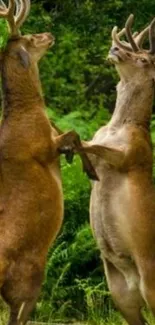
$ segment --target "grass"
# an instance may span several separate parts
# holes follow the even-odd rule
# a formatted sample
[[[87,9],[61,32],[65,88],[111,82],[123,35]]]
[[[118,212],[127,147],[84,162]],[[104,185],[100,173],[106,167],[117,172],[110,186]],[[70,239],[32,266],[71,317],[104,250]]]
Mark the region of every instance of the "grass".
[[[84,322],[75,322],[72,324],[77,325],[127,325],[126,321],[123,319],[119,312],[115,311],[116,310],[111,309],[108,314],[107,317],[100,319],[97,317],[92,320],[91,320]],[[1,298],[0,299],[0,325],[6,325],[9,315],[9,310],[5,303],[3,302]],[[148,324],[150,325],[154,325],[155,323],[155,319],[153,315],[149,312],[148,311],[144,311],[143,313]],[[51,318],[50,317],[47,323],[48,324],[54,324],[55,322],[55,320]],[[38,319],[32,320],[34,321],[39,322],[42,320]],[[66,325],[70,323],[68,322],[67,322]]]
[[[78,325],[80,324],[85,325],[124,325],[126,324],[122,319],[119,313],[117,312],[111,311],[113,312],[109,315],[110,316],[104,319],[105,320],[101,319],[99,321],[99,319],[82,323],[76,322],[78,323],[74,322],[73,324]],[[9,313],[8,309],[3,303],[3,307],[1,304],[0,309],[0,325],[6,325],[8,319]],[[51,319],[49,319],[48,322],[49,324],[54,323],[55,323],[55,320]],[[35,319],[36,322],[40,320]]]
[[[75,322],[72,324],[77,325],[127,325],[127,324],[123,318],[121,317],[120,313],[112,309],[111,310],[108,315],[108,316],[103,319],[99,319],[98,317],[95,319],[84,322]],[[5,325],[7,322],[9,314],[9,312],[8,308],[4,302],[0,298],[0,325]],[[155,319],[151,313],[147,311],[144,311],[144,313],[145,317],[148,322],[149,325],[154,325],[155,323]],[[51,319],[49,319],[47,323],[48,324],[55,323],[55,320]],[[35,320],[36,322],[41,320],[35,319]],[[69,321],[68,323],[65,324],[69,324]]]
[[[95,316],[92,322],[90,319],[88,322],[81,323],[77,322],[78,323],[74,322],[74,324],[96,325],[123,325],[122,319],[119,313],[113,310],[110,311],[108,317],[107,316],[104,320],[97,317],[96,318],[95,320]],[[6,324],[8,320],[9,314],[9,310],[5,303],[0,298],[0,325],[6,325]],[[54,323],[56,321],[51,318],[49,318],[48,322],[49,324]],[[36,323],[38,321],[42,321],[39,319],[35,319]],[[125,325],[125,321],[124,324]]]
[[[8,308],[1,298],[0,299],[0,325],[5,325],[7,323],[9,312]]]

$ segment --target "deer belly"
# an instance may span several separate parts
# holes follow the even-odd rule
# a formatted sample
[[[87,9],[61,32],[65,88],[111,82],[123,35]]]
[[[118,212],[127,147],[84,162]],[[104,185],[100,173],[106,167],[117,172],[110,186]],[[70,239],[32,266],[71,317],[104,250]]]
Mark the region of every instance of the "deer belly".
[[[60,179],[55,175],[51,178],[53,178],[52,185],[50,182],[50,187],[45,189],[44,188],[44,193],[40,193],[40,200],[39,202],[41,214],[41,225],[43,225],[43,229],[40,228],[41,231],[45,241],[49,244],[54,240],[58,233],[61,227],[63,219],[64,207],[62,188]]]
[[[20,172],[20,178],[16,178],[16,182],[14,182],[15,175],[11,174],[6,179],[6,186],[7,190],[4,199],[7,203],[4,207],[7,222],[3,226],[2,230],[0,226],[0,232],[3,231],[8,232],[9,244],[7,244],[17,250],[20,249],[21,245],[25,246],[25,249],[35,247],[36,250],[47,250],[51,242],[53,242],[57,235],[62,224],[63,216],[63,197],[61,181],[58,169],[50,168],[51,167],[45,168],[37,164],[34,166],[27,166],[26,172],[21,167]]]
[[[109,184],[105,184],[104,189],[103,188],[103,184],[96,184],[92,191],[90,205],[90,217],[91,227],[95,237],[98,245],[101,252],[101,256],[105,257],[115,264],[121,265],[126,260],[130,259],[130,251],[128,243],[127,227],[128,211],[127,213],[128,206],[125,207],[127,201],[124,184],[117,184],[116,188],[108,192]]]
[[[38,231],[42,234],[43,240],[49,244],[54,240],[59,231],[62,224],[63,216],[64,205],[63,200],[63,196],[61,180],[59,173],[59,169],[56,167],[55,170],[53,165],[51,169],[49,166],[49,174],[45,172],[45,174],[41,181],[42,183],[40,187],[40,193],[38,193],[38,201],[36,202],[38,206],[40,217],[39,215],[40,221],[40,228]]]

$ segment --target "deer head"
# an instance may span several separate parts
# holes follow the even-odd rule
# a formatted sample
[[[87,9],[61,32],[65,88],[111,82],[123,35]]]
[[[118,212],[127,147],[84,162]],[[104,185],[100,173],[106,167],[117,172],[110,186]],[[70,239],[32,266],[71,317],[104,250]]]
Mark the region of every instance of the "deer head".
[[[30,0],[9,0],[8,8],[2,0],[0,0],[0,17],[4,18],[8,21],[9,35],[8,42],[5,49],[2,54],[2,59],[5,57],[6,60],[11,58],[13,62],[14,66],[19,65],[25,67],[23,68],[28,68],[33,62],[37,63],[44,54],[49,47],[54,44],[54,37],[50,33],[46,33],[22,36],[20,32],[20,28],[26,19],[29,13],[30,9]]]
[[[109,53],[108,58],[112,63],[114,63],[121,79],[127,80],[132,78],[131,77],[137,78],[138,75],[139,80],[144,78],[144,80],[149,79],[155,79],[155,18],[151,23],[151,24],[139,33],[135,32],[137,33],[132,34],[131,28],[133,21],[134,16],[130,15],[126,22],[125,27],[118,34],[116,25],[112,31],[112,46]],[[149,35],[150,50],[147,50],[142,48],[143,43],[145,38],[148,33]],[[120,37],[124,35],[124,33],[128,41],[128,42],[120,40]]]

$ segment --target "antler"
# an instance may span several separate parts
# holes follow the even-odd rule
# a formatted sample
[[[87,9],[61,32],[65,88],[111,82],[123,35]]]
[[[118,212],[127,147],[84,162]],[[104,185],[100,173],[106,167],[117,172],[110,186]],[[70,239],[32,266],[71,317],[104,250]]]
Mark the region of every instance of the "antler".
[[[125,42],[121,42],[119,38],[119,33],[117,33],[117,28],[118,30],[117,26],[115,26],[112,31],[112,37],[113,41],[117,46],[122,48],[123,49],[128,51],[132,51],[131,47],[130,46],[130,45]],[[125,29],[124,30],[125,32]]]
[[[134,17],[132,13],[128,18],[125,25],[125,30],[126,36],[129,42],[130,43],[133,50],[135,52],[139,51],[139,48],[135,42],[135,41],[132,35],[131,28],[133,21]]]
[[[21,6],[20,6],[18,11],[19,11],[17,16],[16,19],[16,25],[18,29],[19,29],[26,19],[30,11],[30,0],[20,0]],[[18,1],[18,0],[15,0],[17,5]]]
[[[145,38],[149,31],[150,36],[150,51],[153,50],[153,46],[152,48],[151,45],[152,44],[154,43],[154,47],[155,47],[155,35],[154,37],[154,41],[152,40],[151,42],[152,36],[152,34],[154,30],[154,23],[153,22],[143,30],[140,33],[136,32],[132,34],[131,29],[132,24],[133,22],[134,16],[132,13],[128,18],[126,22],[124,30],[129,43],[123,41],[123,42],[119,40],[120,33],[117,33],[117,27],[114,27],[112,31],[112,36],[114,43],[123,49],[128,51],[132,51],[136,52],[140,50],[144,41]]]
[[[151,23],[149,27],[149,36],[150,48],[149,53],[151,54],[155,54],[155,18],[154,18]]]
[[[19,29],[26,19],[29,13],[30,9],[30,0],[9,0],[9,3],[8,8],[5,4],[3,0],[0,0],[0,17],[5,18],[7,18],[6,19],[8,23],[10,36],[13,37],[18,36],[20,35],[20,31]],[[15,14],[15,10],[16,8],[16,12]]]
[[[138,33],[134,36],[135,33],[133,35],[134,38],[136,43],[140,49],[141,47],[142,49],[142,46],[146,36],[148,35],[149,27],[148,25],[145,29],[140,32],[141,33],[135,32]]]

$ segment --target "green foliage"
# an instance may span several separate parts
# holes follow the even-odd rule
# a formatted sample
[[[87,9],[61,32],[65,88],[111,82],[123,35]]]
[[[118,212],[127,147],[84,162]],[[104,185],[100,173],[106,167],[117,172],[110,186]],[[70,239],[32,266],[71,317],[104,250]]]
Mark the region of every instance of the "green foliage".
[[[52,312],[52,316],[57,320],[70,319],[76,318],[80,320],[84,320],[91,310],[88,301],[90,301],[90,293],[86,292],[89,287],[92,292],[92,300],[94,296],[98,297],[98,302],[101,295],[101,288],[105,287],[102,272],[102,267],[97,264],[99,253],[91,233],[88,223],[84,223],[80,228],[77,228],[71,240],[69,235],[69,241],[62,239],[58,239],[54,246],[49,252],[49,256],[46,271],[46,280],[44,284],[42,295],[43,300]],[[42,308],[40,304],[37,309],[37,313],[41,313],[39,307]],[[108,294],[103,291],[103,296]],[[90,277],[88,282],[87,276]],[[98,284],[100,281],[100,287]],[[93,289],[94,285],[96,289]]]
[[[92,278],[86,278],[88,279],[77,280],[78,286],[84,293],[84,299],[87,309],[87,320],[94,323],[95,324],[99,324],[100,320],[110,316],[113,305],[111,299],[109,299],[110,295],[109,291],[108,291],[106,286],[106,282],[101,279],[102,280],[101,282],[96,284],[92,282]]]
[[[57,42],[53,50],[54,53],[49,52],[48,57],[48,61],[44,62],[41,68],[43,69],[42,78],[47,101],[53,108],[56,112],[66,113],[74,111],[88,112],[92,114],[97,113],[103,106],[106,100],[105,94],[95,88],[100,84],[100,88],[102,86],[103,82],[102,78],[103,70],[98,63],[92,64],[91,59],[94,54],[90,54],[87,48],[87,44],[83,43],[77,32],[68,27],[60,26],[61,28],[57,37]],[[108,75],[108,68],[104,73]]]
[[[67,241],[72,240],[73,236],[75,236],[78,227],[88,221],[89,215],[88,208],[89,210],[89,205],[90,185],[86,175],[84,175],[81,168],[81,164],[80,159],[76,158],[73,165],[67,165],[65,161],[62,162],[62,169],[63,183],[65,202],[65,221],[62,233],[59,238],[62,238]]]
[[[0,48],[2,51],[5,47],[7,43],[8,39],[8,31],[6,21],[4,19],[0,19],[0,32],[1,30],[0,39]]]
[[[7,323],[8,317],[8,312],[9,312],[8,308],[0,296],[0,325],[3,325]]]
[[[82,139],[87,139],[91,138],[99,127],[105,125],[109,119],[110,115],[108,111],[106,110],[101,109],[99,106],[99,110],[96,114],[95,119],[94,118],[89,112],[85,112],[75,111],[68,113],[68,114],[61,117],[53,111],[51,109],[47,109],[47,111],[49,118],[55,122],[58,127],[64,131],[67,131],[73,129],[77,131],[80,135]]]

